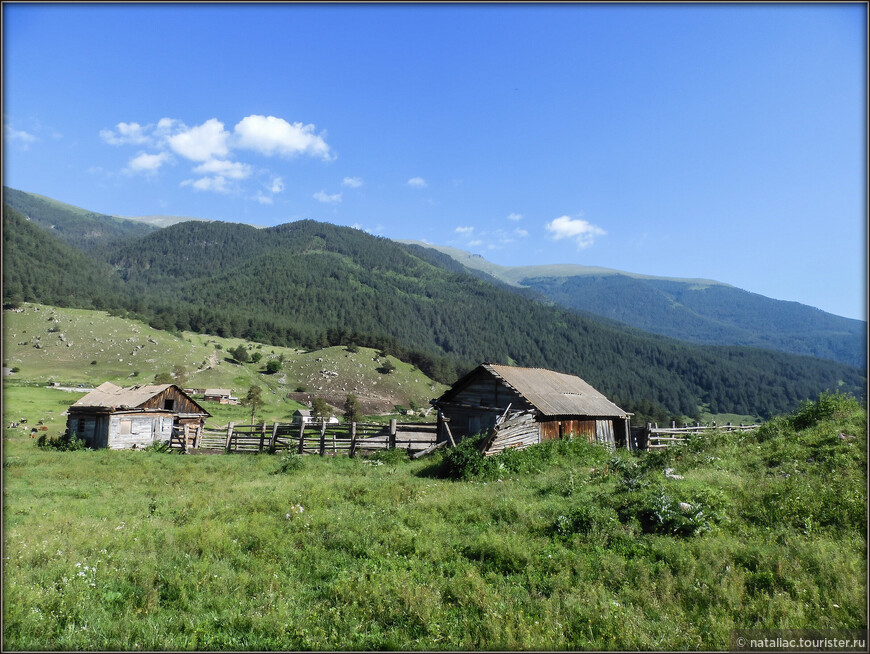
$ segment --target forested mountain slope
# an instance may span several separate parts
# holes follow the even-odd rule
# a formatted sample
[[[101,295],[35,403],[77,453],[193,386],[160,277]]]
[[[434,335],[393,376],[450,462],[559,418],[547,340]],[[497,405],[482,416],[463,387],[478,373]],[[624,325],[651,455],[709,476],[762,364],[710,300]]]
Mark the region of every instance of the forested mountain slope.
[[[229,223],[183,223],[121,246],[109,260],[144,305],[140,307],[170,326],[321,346],[354,342],[393,348],[415,358],[428,374],[448,383],[467,366],[484,360],[554,368],[578,374],[620,401],[632,403],[646,397],[674,412],[691,415],[702,401],[715,411],[765,415],[842,383],[854,389],[861,386],[860,372],[835,363],[745,348],[704,348],[605,325],[557,307],[543,305],[463,273],[443,270],[391,241],[351,229],[309,220],[261,230]]]
[[[650,332],[690,342],[714,345],[744,345],[824,358],[863,368],[867,360],[865,322],[834,315],[806,305],[773,299],[712,280],[664,278],[580,265],[560,265],[505,267],[490,262],[477,255],[453,248],[420,244],[452,258],[459,263],[517,287],[537,292],[564,307],[614,320]]]
[[[134,313],[162,329],[184,329],[286,345],[318,346],[355,344],[383,348],[443,382],[452,383],[460,373],[483,361],[546,367],[579,375],[629,410],[638,403],[652,402],[673,413],[692,416],[703,403],[713,412],[765,416],[785,411],[829,388],[863,394],[863,372],[837,363],[749,348],[694,346],[607,323],[534,300],[465,273],[415,249],[356,230],[312,221],[302,221],[265,229],[223,222],[191,222],[174,225],[99,251],[104,260],[76,258],[70,275],[77,287],[67,300],[69,306],[89,306],[98,301],[117,311]],[[20,257],[13,259],[8,279],[22,279],[25,266],[33,286],[24,299],[44,302],[42,278],[57,272]],[[71,260],[69,249],[52,250],[57,239],[36,247],[30,261]],[[30,222],[11,219],[7,224],[12,239],[38,228]]]
[[[33,221],[29,221],[20,213],[7,205],[3,208],[3,302],[37,301],[52,305],[94,309],[116,307],[124,303],[123,284],[107,264],[95,260],[80,250],[67,244],[54,234],[37,226]]]
[[[153,232],[156,228],[151,225],[88,211],[35,194],[25,192],[3,186],[3,204],[11,206],[31,222],[53,233],[66,242],[82,249],[91,251],[109,242],[119,239],[140,236]]]

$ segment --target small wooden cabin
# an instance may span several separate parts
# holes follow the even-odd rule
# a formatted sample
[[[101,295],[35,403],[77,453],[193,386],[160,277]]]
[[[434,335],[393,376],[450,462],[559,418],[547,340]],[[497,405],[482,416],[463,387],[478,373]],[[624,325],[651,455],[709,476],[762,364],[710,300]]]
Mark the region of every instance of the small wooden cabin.
[[[125,388],[105,382],[73,404],[68,410],[67,431],[85,440],[90,448],[134,449],[148,446],[156,442],[170,440],[173,428],[201,428],[210,414],[174,384],[152,385],[142,385]]]
[[[484,363],[459,380],[432,404],[439,409],[439,419],[447,423],[446,428],[439,428],[438,441],[446,440],[448,428],[455,441],[481,433],[488,434],[481,447],[484,454],[494,454],[510,447],[524,448],[543,441],[569,437],[581,437],[613,447],[629,447],[630,414],[609,401],[605,396],[579,377],[540,368],[526,368]]]

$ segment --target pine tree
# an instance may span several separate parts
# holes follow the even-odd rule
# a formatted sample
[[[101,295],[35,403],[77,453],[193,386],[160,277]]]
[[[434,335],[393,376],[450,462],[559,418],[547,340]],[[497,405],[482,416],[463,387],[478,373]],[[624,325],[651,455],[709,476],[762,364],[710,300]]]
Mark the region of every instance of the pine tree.
[[[357,397],[353,394],[349,394],[346,398],[344,406],[344,417],[347,422],[359,422],[362,416],[362,408]]]

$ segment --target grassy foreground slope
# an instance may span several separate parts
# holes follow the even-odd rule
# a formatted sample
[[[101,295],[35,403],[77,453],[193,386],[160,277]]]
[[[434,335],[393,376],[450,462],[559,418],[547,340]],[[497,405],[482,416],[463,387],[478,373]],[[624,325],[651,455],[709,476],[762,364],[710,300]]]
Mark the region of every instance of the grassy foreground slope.
[[[483,461],[465,447],[443,457],[412,461],[256,455],[190,456],[151,452],[39,451],[31,441],[6,433],[4,446],[4,650],[522,650],[726,650],[734,628],[866,629],[866,410],[850,397],[825,396],[746,435],[720,435],[660,454],[613,453],[579,441],[555,442]]]

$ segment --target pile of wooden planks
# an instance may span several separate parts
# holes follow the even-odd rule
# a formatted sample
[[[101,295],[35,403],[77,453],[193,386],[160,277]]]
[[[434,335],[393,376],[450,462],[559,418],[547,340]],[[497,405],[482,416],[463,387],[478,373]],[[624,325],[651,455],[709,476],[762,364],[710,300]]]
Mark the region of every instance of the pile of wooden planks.
[[[493,427],[489,435],[481,444],[481,453],[489,457],[510,448],[524,448],[541,442],[540,424],[535,421],[534,411],[524,411],[505,418]]]

